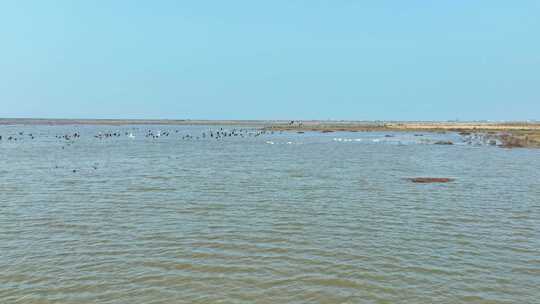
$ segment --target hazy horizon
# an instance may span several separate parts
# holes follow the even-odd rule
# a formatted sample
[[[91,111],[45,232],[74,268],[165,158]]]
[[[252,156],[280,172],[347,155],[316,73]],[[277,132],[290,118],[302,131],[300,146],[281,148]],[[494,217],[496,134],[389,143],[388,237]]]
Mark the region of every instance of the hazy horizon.
[[[202,123],[207,122],[211,123],[228,122],[232,123],[237,122],[253,122],[257,123],[268,122],[288,122],[293,121],[296,123],[304,122],[323,123],[374,123],[378,122],[429,123],[455,123],[457,124],[464,123],[520,123],[535,124],[540,123],[540,120],[488,120],[484,119],[470,120],[384,120],[378,119],[368,120],[356,120],[334,119],[321,120],[319,119],[296,119],[292,118],[272,119],[202,119],[180,118],[141,118],[137,119],[125,118],[77,118],[57,117],[53,118],[35,117],[0,117],[0,121],[23,121],[43,121],[47,122],[64,121],[79,121],[83,122],[102,121],[113,121],[126,122],[149,121],[151,122],[170,121]]]

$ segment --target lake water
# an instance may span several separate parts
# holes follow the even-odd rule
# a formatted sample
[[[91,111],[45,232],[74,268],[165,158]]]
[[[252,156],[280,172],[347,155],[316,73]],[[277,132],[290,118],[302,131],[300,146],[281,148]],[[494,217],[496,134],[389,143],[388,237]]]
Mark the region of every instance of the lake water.
[[[461,144],[458,134],[366,133],[280,133],[256,135],[256,130],[242,131],[243,136],[209,137],[220,129],[215,126],[0,126],[0,160],[0,303],[393,303],[540,303],[540,149],[503,149],[494,146]],[[418,176],[452,177],[456,181],[444,184],[414,184],[405,178]],[[79,131],[80,138],[66,140],[55,137]],[[93,136],[117,131],[121,136],[100,139]],[[456,142],[450,146],[430,144],[440,139]],[[160,138],[145,137],[149,130]]]

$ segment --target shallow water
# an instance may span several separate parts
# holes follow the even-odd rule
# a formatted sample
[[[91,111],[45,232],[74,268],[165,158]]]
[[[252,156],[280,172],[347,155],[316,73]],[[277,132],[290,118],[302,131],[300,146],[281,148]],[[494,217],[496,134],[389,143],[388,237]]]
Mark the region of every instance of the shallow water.
[[[253,136],[182,140],[187,133],[197,136],[219,127],[101,126],[1,126],[0,153],[0,303],[430,303],[540,303],[540,150],[461,145],[443,146],[429,144],[440,139],[460,142],[457,134],[425,134],[393,133],[394,137],[385,137],[385,133],[278,133]],[[455,182],[444,184],[413,184],[405,178],[417,176],[453,177]],[[144,136],[148,130],[170,130],[171,135],[153,139]],[[82,137],[71,142],[54,137],[78,131]],[[109,131],[121,133],[121,137],[98,139],[93,135]],[[7,136],[19,137],[17,141],[6,141]],[[134,139],[124,135],[133,132]]]

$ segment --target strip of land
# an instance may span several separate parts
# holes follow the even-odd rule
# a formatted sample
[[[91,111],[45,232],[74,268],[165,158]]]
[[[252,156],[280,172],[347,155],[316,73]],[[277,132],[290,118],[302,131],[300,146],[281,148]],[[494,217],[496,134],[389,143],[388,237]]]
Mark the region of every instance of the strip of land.
[[[306,121],[260,120],[163,120],[157,119],[153,120],[113,119],[36,119],[32,118],[10,119],[0,118],[0,125],[114,125],[118,126],[125,125],[207,125],[240,126],[259,128],[272,131],[292,131],[299,132],[314,131],[327,133],[340,131],[357,132],[367,132],[371,131],[388,132],[396,131],[413,132],[456,132],[464,135],[471,134],[483,134],[500,140],[504,147],[533,147],[540,148],[540,122],[417,122],[389,121],[318,121],[314,120]]]
[[[266,129],[277,131],[294,131],[298,132],[315,131],[326,133],[339,131],[358,132],[368,132],[372,131],[387,132],[397,131],[406,132],[456,132],[463,135],[476,134],[484,134],[489,137],[498,139],[503,143],[502,146],[510,148],[525,147],[531,147],[540,148],[540,122],[335,122],[313,121],[292,121],[287,123],[273,124]]]

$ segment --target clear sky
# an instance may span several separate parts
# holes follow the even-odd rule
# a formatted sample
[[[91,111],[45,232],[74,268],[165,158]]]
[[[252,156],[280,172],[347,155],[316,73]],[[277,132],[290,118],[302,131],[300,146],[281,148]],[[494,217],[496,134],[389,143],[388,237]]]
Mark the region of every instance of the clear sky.
[[[0,2],[0,117],[91,118],[290,119],[426,120],[473,119],[514,120],[540,119],[540,1],[481,0],[477,1],[374,0],[370,1],[353,0],[191,1],[104,1],[42,1],[6,0]]]

